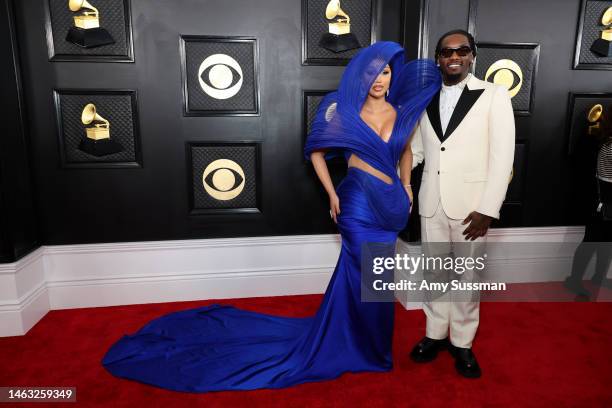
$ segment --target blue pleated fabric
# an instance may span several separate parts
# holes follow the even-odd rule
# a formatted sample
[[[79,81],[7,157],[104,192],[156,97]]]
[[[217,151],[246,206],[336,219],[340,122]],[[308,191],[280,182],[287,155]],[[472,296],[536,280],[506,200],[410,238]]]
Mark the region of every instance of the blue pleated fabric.
[[[349,63],[341,80],[339,90],[326,94],[319,106],[306,142],[304,154],[308,160],[313,151],[324,149],[328,150],[325,157],[330,158],[342,154],[347,158],[354,154],[392,179],[392,186],[382,187],[371,179],[363,184],[369,198],[370,208],[375,214],[381,226],[387,229],[399,231],[405,227],[408,219],[408,198],[397,174],[397,163],[416,123],[434,95],[439,91],[442,81],[440,73],[432,60],[419,59],[404,63],[404,50],[395,42],[382,41],[361,50]],[[361,119],[360,113],[373,82],[388,63],[391,67],[392,74],[390,89],[387,101],[392,104],[398,114],[389,142],[383,141],[377,133]]]
[[[345,372],[388,371],[393,367],[392,352],[394,305],[389,302],[361,302],[360,269],[362,244],[372,242],[395,242],[398,232],[404,228],[408,218],[409,200],[397,176],[396,165],[413,127],[441,83],[438,71],[431,61],[419,60],[404,64],[403,49],[394,42],[379,42],[360,51],[347,66],[338,90],[327,95],[321,103],[305,148],[306,158],[317,149],[329,149],[328,157],[338,154],[355,154],[393,179],[391,185],[358,168],[349,168],[346,176],[336,188],[342,210],[337,221],[342,240],[340,256],[317,313],[312,317],[294,318],[258,313],[220,304],[170,313],[151,321],[132,335],[125,335],[108,350],[102,361],[105,368],[115,376],[177,391],[196,392],[281,388],[301,383],[335,378]],[[390,141],[386,143],[360,119],[359,113],[372,83],[388,62],[392,68],[392,83],[388,99],[399,112]]]

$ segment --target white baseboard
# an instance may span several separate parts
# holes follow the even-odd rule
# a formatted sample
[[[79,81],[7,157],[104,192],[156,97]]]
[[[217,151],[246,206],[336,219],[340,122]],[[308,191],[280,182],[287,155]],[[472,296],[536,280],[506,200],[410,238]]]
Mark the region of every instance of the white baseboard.
[[[44,248],[41,247],[14,263],[6,264],[0,264],[0,337],[24,335],[32,327],[50,310],[49,299],[46,284],[44,261]]]
[[[140,242],[52,246],[41,247],[17,262],[9,264],[0,264],[0,336],[23,335],[50,310],[179,301],[307,294],[319,294],[325,291],[338,257],[341,243],[339,235],[303,235],[292,236]],[[489,240],[530,242],[579,242],[585,229],[579,227],[494,229],[490,231]],[[420,307],[403,301],[403,305],[408,308]],[[512,268],[512,263],[506,263],[502,268]]]

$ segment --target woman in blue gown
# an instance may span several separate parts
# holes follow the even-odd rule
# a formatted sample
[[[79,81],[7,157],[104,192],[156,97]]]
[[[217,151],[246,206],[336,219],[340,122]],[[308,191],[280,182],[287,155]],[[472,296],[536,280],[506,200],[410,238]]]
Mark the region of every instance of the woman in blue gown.
[[[393,302],[361,302],[361,245],[370,242],[393,243],[408,221],[410,199],[397,174],[397,166],[416,122],[441,84],[440,74],[431,60],[416,60],[404,64],[404,50],[395,42],[378,42],[361,50],[348,64],[337,90],[326,95],[320,104],[305,146],[305,158],[319,157],[329,158],[342,153],[349,161],[348,173],[331,196],[330,204],[342,238],[340,256],[317,313],[313,317],[293,318],[259,313],[219,304],[171,313],[151,321],[132,335],[125,335],[108,350],[102,361],[105,368],[115,376],[178,391],[195,392],[281,388],[301,383],[336,378],[345,372],[386,371],[392,369],[392,347],[394,308]],[[379,81],[383,75],[391,75],[386,101],[393,107],[395,120],[388,140],[384,140],[361,118],[362,109],[367,99],[380,90]],[[319,176],[322,168],[327,172],[324,160],[315,163]]]

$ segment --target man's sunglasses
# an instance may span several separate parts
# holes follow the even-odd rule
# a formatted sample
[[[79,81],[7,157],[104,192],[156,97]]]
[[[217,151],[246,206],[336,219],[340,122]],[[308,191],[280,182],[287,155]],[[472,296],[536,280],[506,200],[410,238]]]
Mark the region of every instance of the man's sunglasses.
[[[467,46],[462,46],[458,48],[442,48],[438,54],[444,58],[450,58],[456,50],[458,56],[463,57],[467,56],[468,54],[472,52],[472,51],[471,47]]]

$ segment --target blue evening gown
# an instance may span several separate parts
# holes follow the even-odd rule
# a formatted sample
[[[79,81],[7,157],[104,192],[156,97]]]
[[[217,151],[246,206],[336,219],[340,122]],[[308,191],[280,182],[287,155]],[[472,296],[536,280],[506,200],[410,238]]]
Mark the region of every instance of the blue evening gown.
[[[393,368],[392,347],[394,308],[393,302],[362,302],[360,270],[362,243],[393,243],[407,222],[410,202],[397,175],[396,166],[413,127],[441,83],[438,71],[432,61],[420,59],[404,64],[403,49],[395,42],[379,42],[360,51],[347,66],[338,90],[327,95],[320,104],[305,149],[306,158],[316,149],[328,149],[328,158],[338,154],[349,156],[352,152],[393,179],[391,185],[362,170],[350,167],[336,190],[341,204],[338,226],[342,239],[342,246],[338,261],[317,313],[313,317],[295,318],[258,313],[220,304],[171,313],[152,320],[134,334],[122,336],[107,352],[101,363],[112,375],[176,391],[195,392],[281,388],[301,383],[335,378],[346,372],[387,371]],[[391,90],[387,99],[396,108],[398,115],[389,141],[385,142],[358,116],[372,83],[388,62],[392,68]]]

